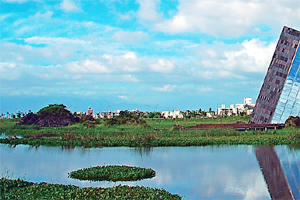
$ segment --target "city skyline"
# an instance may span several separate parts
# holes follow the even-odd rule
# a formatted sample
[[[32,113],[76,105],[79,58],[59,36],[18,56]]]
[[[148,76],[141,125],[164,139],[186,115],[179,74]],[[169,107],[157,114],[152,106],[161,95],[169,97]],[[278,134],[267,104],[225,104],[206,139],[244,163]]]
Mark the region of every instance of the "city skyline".
[[[255,101],[272,57],[280,31],[284,25],[300,30],[300,8],[298,0],[292,0],[288,2],[263,0],[259,2],[252,0],[247,1],[195,0],[185,1],[141,0],[91,1],[69,0],[54,1],[32,0],[0,0],[1,17],[0,68],[1,91],[0,96],[0,113],[37,110],[50,104],[59,103],[66,104],[71,111],[84,111],[90,106],[96,110],[138,109],[147,111],[178,110],[216,109],[223,104],[229,105],[242,102],[244,98],[249,97]]]

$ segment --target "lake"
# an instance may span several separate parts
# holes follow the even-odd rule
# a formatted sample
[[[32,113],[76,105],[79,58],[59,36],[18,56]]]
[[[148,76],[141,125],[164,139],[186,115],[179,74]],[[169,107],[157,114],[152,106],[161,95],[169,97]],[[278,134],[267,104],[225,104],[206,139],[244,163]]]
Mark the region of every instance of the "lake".
[[[259,160],[264,159],[256,155],[258,148],[249,145],[223,146],[183,147],[165,147],[143,148],[117,147],[89,148],[75,147],[77,148],[39,146],[38,148],[26,145],[10,146],[11,145],[0,144],[1,164],[1,175],[8,172],[12,178],[25,177],[25,180],[36,182],[43,182],[76,185],[82,187],[109,187],[120,184],[133,185],[140,185],[155,188],[163,188],[172,193],[178,194],[186,199],[271,199],[270,193],[264,175],[267,169],[260,169],[263,165]],[[136,166],[154,169],[157,174],[155,178],[132,182],[97,182],[81,181],[68,178],[68,172],[83,168],[100,165],[111,165],[111,164]],[[300,149],[291,148],[283,145],[272,148],[279,159],[279,168],[281,166],[296,199],[300,198],[299,190],[300,176]],[[267,157],[266,161],[270,161]]]

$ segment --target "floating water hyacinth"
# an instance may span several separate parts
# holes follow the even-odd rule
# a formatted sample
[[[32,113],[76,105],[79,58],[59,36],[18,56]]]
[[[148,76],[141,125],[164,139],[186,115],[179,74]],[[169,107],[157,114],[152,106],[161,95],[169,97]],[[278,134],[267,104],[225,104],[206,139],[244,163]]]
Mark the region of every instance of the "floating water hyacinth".
[[[22,180],[13,180],[5,178],[0,178],[0,199],[128,199],[132,200],[149,199],[169,199],[176,200],[182,199],[179,195],[170,193],[164,189],[160,189],[152,188],[141,186],[125,186],[120,185],[109,188],[101,188],[99,187],[95,188],[91,187],[83,188],[79,188],[78,186],[70,185],[44,183],[35,183]]]
[[[129,166],[124,165],[120,166],[116,165],[111,165],[107,166],[99,166],[81,169],[68,173],[70,178],[78,179],[80,180],[101,181],[135,181],[154,177],[157,173],[155,171],[149,168],[144,168]]]

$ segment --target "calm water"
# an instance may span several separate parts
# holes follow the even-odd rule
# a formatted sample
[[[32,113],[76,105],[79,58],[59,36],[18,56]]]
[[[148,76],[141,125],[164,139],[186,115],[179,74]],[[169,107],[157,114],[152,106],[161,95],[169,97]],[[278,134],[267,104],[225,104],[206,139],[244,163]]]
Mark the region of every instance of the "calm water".
[[[93,186],[108,187],[120,184],[135,185],[141,185],[156,188],[163,188],[170,192],[184,196],[184,199],[270,199],[268,188],[262,173],[255,154],[255,147],[242,145],[236,146],[217,146],[195,147],[166,147],[144,148],[115,147],[111,148],[77,148],[70,149],[59,147],[48,147],[42,146],[37,148],[26,145],[20,145],[13,147],[8,145],[0,144],[1,170],[2,174],[8,170],[12,176],[19,177],[25,177],[26,180],[36,182],[44,182],[77,185],[81,187]],[[135,182],[94,182],[73,180],[68,178],[68,172],[82,168],[100,165],[111,165],[109,164],[128,165],[155,169],[157,176],[153,178]],[[276,146],[275,149],[284,169],[288,171],[292,169],[297,173],[290,173],[290,176],[299,176],[296,181],[300,180],[299,175],[300,151],[291,149],[286,146]],[[298,187],[296,182],[295,186]]]

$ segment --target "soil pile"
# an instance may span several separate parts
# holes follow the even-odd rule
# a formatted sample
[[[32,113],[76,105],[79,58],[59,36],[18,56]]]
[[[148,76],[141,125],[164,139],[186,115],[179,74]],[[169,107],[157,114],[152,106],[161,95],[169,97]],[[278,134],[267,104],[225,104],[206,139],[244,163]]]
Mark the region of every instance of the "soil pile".
[[[296,127],[300,127],[300,117],[298,116],[295,117],[291,116],[285,121],[285,126]]]
[[[37,125],[43,127],[52,127],[67,126],[80,121],[80,119],[76,117],[68,110],[67,110],[65,105],[61,104],[50,104],[50,105],[44,108],[37,112],[37,114],[31,113],[28,114],[17,123],[16,125]]]

